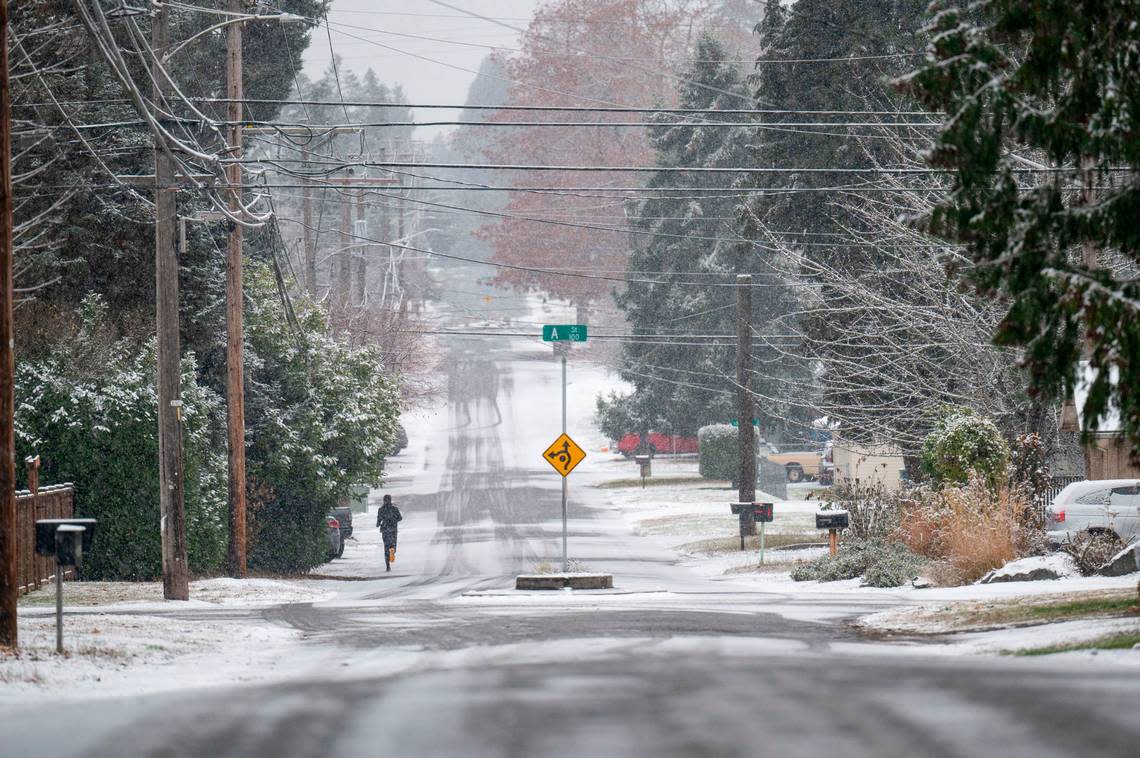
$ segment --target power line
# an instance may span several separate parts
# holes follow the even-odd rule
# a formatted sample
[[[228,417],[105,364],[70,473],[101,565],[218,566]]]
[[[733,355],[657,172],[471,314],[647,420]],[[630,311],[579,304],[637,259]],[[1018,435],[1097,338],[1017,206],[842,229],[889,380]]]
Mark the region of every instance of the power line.
[[[516,112],[627,113],[701,115],[825,115],[848,116],[940,116],[945,114],[928,111],[883,110],[830,110],[761,108],[729,109],[674,108],[662,107],[582,106],[498,105],[430,103],[411,103],[391,101],[343,101],[349,107],[431,109],[497,111]],[[328,106],[339,107],[343,104],[337,101],[291,98],[292,99],[244,98],[240,101],[247,104]],[[231,99],[214,97],[190,97],[190,102],[215,103],[228,103]],[[75,101],[82,104],[86,101]],[[100,102],[116,102],[110,100]]]
[[[633,127],[644,128],[670,127],[699,128],[752,128],[763,129],[786,128],[863,128],[878,127],[901,128],[941,128],[944,123],[935,121],[917,122],[895,122],[879,121],[857,122],[835,122],[825,121],[803,122],[713,121],[633,121],[617,122],[595,121],[496,121],[439,120],[435,121],[407,121],[351,122],[347,124],[273,121],[243,121],[240,125],[246,127],[265,127],[287,129],[303,128],[317,135],[327,131],[352,127],[359,128],[404,128],[450,126],[490,127],[591,128]],[[132,125],[141,122],[117,122],[106,126]],[[232,126],[231,122],[220,122],[224,126]],[[708,111],[708,113],[726,113],[723,111]],[[97,124],[86,128],[102,126]],[[410,109],[416,106],[406,106]]]
[[[839,167],[756,167],[660,166],[540,165],[530,164],[497,164],[354,160],[321,161],[281,158],[244,158],[240,159],[222,159],[223,164],[267,164],[276,165],[293,163],[320,166],[333,166],[332,172],[352,168],[425,168],[451,170],[472,170],[604,172],[623,173],[691,173],[734,174],[747,173],[770,174],[841,174],[870,175],[949,175],[956,172],[950,169],[901,167],[865,168]],[[1007,168],[1008,173],[1025,174],[1041,174],[1076,173],[1079,169],[1074,167]],[[1121,172],[1132,171],[1132,167],[1105,167],[1105,171]]]

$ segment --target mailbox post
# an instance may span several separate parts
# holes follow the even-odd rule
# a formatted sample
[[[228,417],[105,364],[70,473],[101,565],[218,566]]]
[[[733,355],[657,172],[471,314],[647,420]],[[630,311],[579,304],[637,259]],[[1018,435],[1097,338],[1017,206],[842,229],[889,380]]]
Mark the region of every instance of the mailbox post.
[[[643,488],[644,489],[646,485],[646,479],[652,475],[651,464],[651,456],[647,455],[635,455],[634,459],[638,466]]]
[[[731,512],[739,517],[740,523],[740,547],[742,551],[746,549],[745,542],[746,535],[753,533],[755,524],[760,523],[761,564],[763,561],[764,537],[764,524],[773,521],[773,504],[769,503],[743,502],[735,502],[730,504]]]
[[[90,551],[96,523],[96,519],[42,519],[36,521],[36,552],[41,555],[54,556],[56,560],[56,646],[58,654],[63,654],[63,575],[66,567],[70,566],[78,568],[82,563],[84,554]]]
[[[839,533],[849,527],[849,513],[845,510],[826,510],[816,512],[816,528],[822,530],[826,529],[829,534],[829,552],[832,557],[836,556],[838,551]]]
[[[774,517],[774,504],[770,503],[754,503],[754,521],[760,525],[759,532],[759,564],[764,566],[765,540],[765,527],[766,523],[772,522]]]

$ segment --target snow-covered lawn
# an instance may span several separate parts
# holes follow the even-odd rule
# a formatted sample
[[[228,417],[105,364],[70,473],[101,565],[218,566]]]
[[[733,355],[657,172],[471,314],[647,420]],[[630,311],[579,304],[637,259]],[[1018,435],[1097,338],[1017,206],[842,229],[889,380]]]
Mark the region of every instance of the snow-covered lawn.
[[[88,612],[64,616],[64,656],[55,654],[55,614],[24,612],[19,619],[20,651],[16,655],[0,653],[0,706],[21,704],[43,696],[72,698],[158,691],[182,687],[218,685],[265,678],[278,666],[280,649],[300,637],[296,632],[250,619],[182,619],[165,614]]]
[[[1064,591],[1047,594],[1031,591],[1039,589],[1042,582],[1022,583],[1025,594],[923,604],[893,609],[863,617],[858,622],[859,626],[869,631],[886,634],[927,635],[1038,625],[1071,619],[1102,618],[1130,616],[1140,623],[1140,603],[1134,582],[1120,589],[1075,591],[1074,585],[1082,584],[1081,580],[1069,581],[1056,580]],[[993,585],[977,588],[989,590]]]
[[[315,602],[333,597],[326,581],[218,578],[191,582],[189,602],[163,601],[161,582],[65,582],[64,656],[55,654],[55,591],[53,585],[22,598],[19,613],[20,653],[0,655],[0,705],[23,703],[29,698],[99,696],[164,690],[187,686],[211,686],[270,677],[280,665],[280,650],[300,638],[298,633],[263,621],[253,610],[279,604]]]
[[[331,597],[332,593],[320,581],[253,578],[242,580],[227,578],[216,578],[193,581],[190,585],[190,602],[184,603],[163,601],[162,582],[65,582],[64,587],[65,610],[89,606],[103,606],[103,610],[114,609],[160,611],[174,611],[194,607],[210,607],[219,605],[266,606],[286,603],[313,602]],[[21,612],[42,608],[54,609],[55,599],[54,584],[27,595],[20,602]]]

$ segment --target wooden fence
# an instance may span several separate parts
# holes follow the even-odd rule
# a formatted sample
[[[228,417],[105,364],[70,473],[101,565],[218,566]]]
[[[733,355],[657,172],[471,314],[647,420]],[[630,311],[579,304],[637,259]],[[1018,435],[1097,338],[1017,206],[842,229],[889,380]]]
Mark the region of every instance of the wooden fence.
[[[37,589],[47,582],[54,581],[56,566],[53,558],[40,556],[35,553],[35,522],[40,519],[59,518],[72,518],[74,514],[74,487],[70,483],[40,488],[36,494],[26,490],[17,492],[17,587],[21,593],[26,594]],[[72,578],[74,569],[66,569],[64,579]]]

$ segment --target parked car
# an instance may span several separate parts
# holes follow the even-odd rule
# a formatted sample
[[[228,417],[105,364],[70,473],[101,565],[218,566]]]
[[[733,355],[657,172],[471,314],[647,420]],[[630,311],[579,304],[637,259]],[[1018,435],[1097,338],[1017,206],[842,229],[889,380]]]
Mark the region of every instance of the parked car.
[[[659,454],[696,454],[700,448],[696,437],[676,435],[671,435],[650,431],[648,445],[648,453],[651,457]],[[617,451],[627,458],[639,453],[641,444],[641,436],[637,433],[624,434],[618,442]]]
[[[330,515],[338,520],[342,538],[342,542],[353,534],[353,514],[351,508],[347,506],[339,506],[332,509]]]
[[[1046,510],[1046,529],[1048,538],[1055,543],[1064,542],[1083,530],[1114,535],[1127,542],[1140,538],[1140,479],[1118,479],[1114,480],[1088,480],[1071,483],[1059,492]]]
[[[328,556],[329,560],[342,557],[344,549],[344,544],[341,532],[341,527],[337,518],[330,514],[327,517],[327,526]]]
[[[823,455],[819,450],[809,451],[775,452],[769,453],[766,457],[771,462],[784,466],[788,482],[796,483],[808,479],[819,479],[821,472],[823,460]]]

